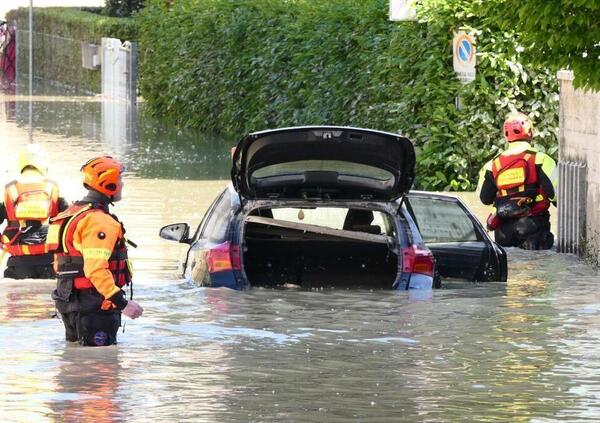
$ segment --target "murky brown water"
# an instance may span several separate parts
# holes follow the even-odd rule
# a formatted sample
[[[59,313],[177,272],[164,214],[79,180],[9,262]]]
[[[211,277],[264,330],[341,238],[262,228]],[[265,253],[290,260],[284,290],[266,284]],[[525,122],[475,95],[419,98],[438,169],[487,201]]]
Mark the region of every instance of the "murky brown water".
[[[433,293],[427,301],[412,301],[405,292],[334,290],[312,292],[256,289],[245,292],[193,287],[178,277],[178,261],[184,247],[157,238],[159,226],[182,220],[196,225],[216,193],[226,184],[229,141],[203,140],[199,135],[173,132],[140,121],[137,140],[107,139],[100,131],[98,98],[37,97],[35,104],[33,139],[47,148],[52,160],[51,176],[59,181],[67,198],[76,199],[81,193],[78,170],[83,161],[96,154],[113,153],[129,164],[124,199],[115,209],[140,247],[131,253],[135,261],[135,295],[146,311],[142,319],[127,322],[118,346],[93,349],[65,344],[61,322],[50,318],[53,308],[49,295],[53,282],[0,279],[0,409],[2,421],[112,421],[284,422],[499,421],[600,421],[600,309],[597,273],[571,255],[509,251],[509,283],[459,284]],[[17,150],[29,141],[26,99],[0,95],[0,183],[13,177]],[[475,197],[467,192],[463,197],[475,206]]]

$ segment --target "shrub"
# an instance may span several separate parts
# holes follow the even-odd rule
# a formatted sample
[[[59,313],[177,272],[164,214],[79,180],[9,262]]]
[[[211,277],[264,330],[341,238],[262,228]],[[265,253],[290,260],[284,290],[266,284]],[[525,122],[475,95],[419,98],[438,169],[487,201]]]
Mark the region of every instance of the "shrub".
[[[104,13],[109,16],[116,17],[131,17],[135,13],[139,11],[144,5],[144,0],[107,0],[104,9]]]
[[[512,46],[514,35],[484,23],[483,17],[477,15],[477,3],[465,0],[431,0],[422,2],[421,22],[405,23],[388,22],[388,0],[330,0],[326,2],[299,0],[177,0],[170,7],[162,0],[150,0],[139,16],[141,53],[140,86],[150,113],[182,126],[236,134],[273,127],[309,124],[332,124],[362,126],[404,133],[414,141],[418,154],[417,187],[440,190],[466,190],[474,188],[479,168],[504,145],[500,128],[506,113],[513,108],[530,113],[540,132],[537,141],[540,147],[554,155],[557,141],[557,84],[553,74],[541,68],[523,68]],[[452,33],[459,25],[473,27],[478,39],[478,73],[476,81],[463,86],[453,75],[451,45]],[[464,106],[459,110],[454,104],[458,96]]]
[[[574,86],[600,90],[600,25],[600,2],[596,0],[567,0],[559,1],[537,0],[493,0],[482,4],[486,19],[506,29],[517,32],[519,44],[524,52],[525,60],[555,68],[568,68],[574,71]]]

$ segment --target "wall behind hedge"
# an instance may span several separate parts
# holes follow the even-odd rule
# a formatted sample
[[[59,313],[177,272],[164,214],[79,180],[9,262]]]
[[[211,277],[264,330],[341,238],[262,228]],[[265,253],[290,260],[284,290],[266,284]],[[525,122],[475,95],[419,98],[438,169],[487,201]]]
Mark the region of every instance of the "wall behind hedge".
[[[553,72],[543,69],[525,68],[508,51],[514,37],[485,24],[484,17],[477,16],[477,2],[462,0],[430,0],[422,2],[421,23],[388,22],[388,0],[330,0],[323,2],[292,0],[178,0],[169,7],[164,0],[149,0],[139,17],[141,53],[140,86],[151,113],[177,125],[240,135],[245,132],[290,125],[319,124],[355,125],[397,132],[410,136],[418,149],[418,187],[441,190],[474,188],[479,167],[504,145],[499,128],[505,116],[513,107],[530,113],[540,131],[536,143],[551,154],[555,154],[557,141],[557,86]],[[479,61],[477,81],[465,86],[456,81],[452,67],[451,32],[460,26],[477,28]],[[459,111],[454,104],[456,96],[461,96],[463,108]]]
[[[100,70],[87,70],[82,67],[82,59],[81,42],[87,42],[99,45],[102,37],[113,37],[132,41],[136,39],[137,29],[134,19],[108,17],[98,14],[71,8],[34,8],[34,77],[66,85],[78,91],[85,92],[100,93]],[[17,20],[17,28],[21,37],[18,53],[19,75],[26,78],[28,70],[28,8],[19,8],[8,13],[8,20]]]

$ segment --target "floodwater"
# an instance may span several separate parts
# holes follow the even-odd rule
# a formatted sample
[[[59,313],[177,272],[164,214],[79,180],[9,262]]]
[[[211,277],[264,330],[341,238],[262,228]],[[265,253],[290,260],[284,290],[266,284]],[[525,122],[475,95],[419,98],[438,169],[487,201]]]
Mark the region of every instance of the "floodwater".
[[[114,422],[178,421],[215,422],[315,422],[600,421],[600,297],[597,273],[573,256],[547,252],[509,251],[509,281],[505,283],[459,284],[433,292],[429,299],[415,301],[404,292],[341,290],[306,291],[253,289],[247,292],[195,287],[180,278],[179,260],[185,247],[159,239],[157,235],[160,226],[182,220],[196,226],[216,193],[227,183],[229,149],[234,141],[169,130],[140,118],[133,138],[102,134],[100,98],[36,95],[33,104],[33,132],[28,131],[28,98],[0,94],[0,183],[14,178],[16,152],[32,139],[46,147],[51,157],[51,176],[59,182],[67,199],[74,200],[81,194],[78,170],[83,162],[94,155],[111,153],[128,163],[124,200],[114,208],[139,246],[132,254],[136,271],[134,296],[146,309],[143,317],[135,321],[128,320],[116,346],[88,349],[64,342],[61,321],[51,318],[54,309],[49,295],[54,282],[0,279],[0,407],[2,421],[70,422],[75,421]],[[462,195],[476,207],[474,194]]]

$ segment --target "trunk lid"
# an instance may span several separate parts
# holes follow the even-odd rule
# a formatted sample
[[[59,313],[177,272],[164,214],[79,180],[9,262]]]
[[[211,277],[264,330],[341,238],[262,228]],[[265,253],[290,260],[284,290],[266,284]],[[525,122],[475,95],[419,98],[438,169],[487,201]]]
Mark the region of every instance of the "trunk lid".
[[[234,154],[231,178],[236,191],[247,199],[379,200],[387,201],[396,199],[410,191],[414,178],[415,154],[412,143],[406,138],[396,134],[360,128],[327,126],[285,128],[252,133],[246,136],[239,142]]]

